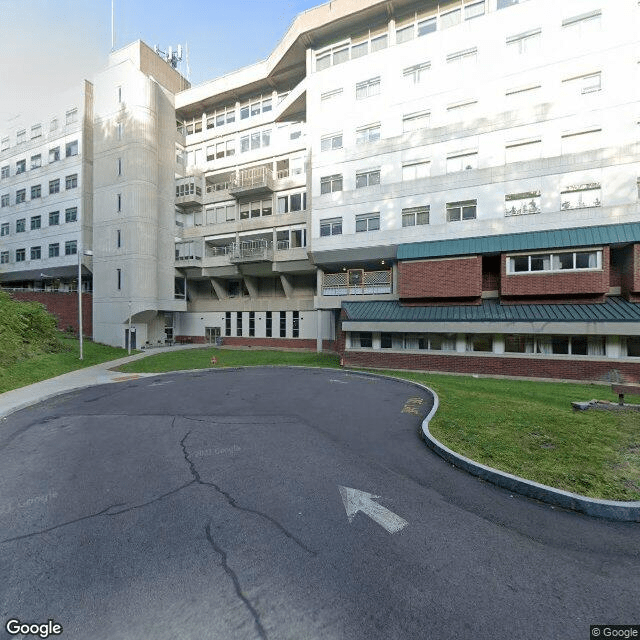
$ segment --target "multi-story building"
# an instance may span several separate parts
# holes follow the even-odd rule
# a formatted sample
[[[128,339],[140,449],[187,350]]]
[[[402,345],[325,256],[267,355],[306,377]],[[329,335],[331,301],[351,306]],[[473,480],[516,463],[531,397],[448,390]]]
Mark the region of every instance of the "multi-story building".
[[[638,1],[552,0],[336,0],[300,14],[268,59],[193,88],[141,42],[111,54],[108,70],[95,80],[93,208],[94,338],[121,345],[132,327],[139,345],[173,338],[208,342],[219,336],[228,344],[336,348],[347,363],[467,372],[593,379],[640,379],[640,167],[638,74],[640,67],[639,8]]]

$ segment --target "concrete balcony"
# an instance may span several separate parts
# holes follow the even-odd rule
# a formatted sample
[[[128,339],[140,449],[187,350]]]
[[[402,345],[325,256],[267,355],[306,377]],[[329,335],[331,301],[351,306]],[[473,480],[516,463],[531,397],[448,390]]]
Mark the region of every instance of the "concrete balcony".
[[[198,176],[190,176],[176,179],[176,199],[175,204],[183,209],[187,209],[197,207],[201,207],[203,203],[202,182],[202,178]]]
[[[273,245],[271,241],[259,239],[261,240],[244,241],[233,243],[228,246],[228,255],[230,262],[235,264],[240,263],[273,261]]]
[[[234,197],[239,198],[264,193],[272,193],[275,191],[273,171],[265,167],[258,167],[239,171],[236,176],[232,178],[227,189]]]

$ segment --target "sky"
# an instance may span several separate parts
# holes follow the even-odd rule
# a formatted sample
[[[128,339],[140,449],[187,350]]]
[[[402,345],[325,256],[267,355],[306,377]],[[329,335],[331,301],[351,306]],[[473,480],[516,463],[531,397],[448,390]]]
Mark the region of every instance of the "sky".
[[[0,41],[2,48],[0,59],[0,130],[13,117],[24,111],[32,111],[34,105],[46,103],[47,95],[78,86],[83,79],[90,79],[106,65],[111,46],[111,0],[0,0]],[[169,46],[188,45],[191,83],[195,85],[261,60],[268,56],[283,36],[298,13],[323,3],[319,0],[184,0],[174,3],[163,0],[114,0],[116,49],[140,38],[152,47],[156,44],[165,52]],[[186,74],[186,60],[182,61],[181,71]]]

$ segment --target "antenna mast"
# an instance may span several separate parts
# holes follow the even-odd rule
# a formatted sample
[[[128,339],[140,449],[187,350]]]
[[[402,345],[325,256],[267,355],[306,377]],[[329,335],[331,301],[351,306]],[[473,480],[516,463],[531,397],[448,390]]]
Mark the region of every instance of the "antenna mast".
[[[115,36],[114,15],[114,0],[111,0],[111,24],[112,40],[112,44],[111,51],[113,52],[115,49]]]

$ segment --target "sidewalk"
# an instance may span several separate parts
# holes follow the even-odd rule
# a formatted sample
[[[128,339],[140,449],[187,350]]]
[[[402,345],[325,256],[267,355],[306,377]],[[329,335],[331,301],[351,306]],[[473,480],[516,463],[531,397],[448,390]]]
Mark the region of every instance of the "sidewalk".
[[[138,373],[128,374],[110,370],[126,363],[163,352],[202,347],[199,343],[192,345],[179,345],[155,348],[130,356],[106,362],[86,368],[79,369],[65,374],[0,394],[0,419],[14,412],[47,399],[72,390],[108,383],[119,382],[157,374]]]

